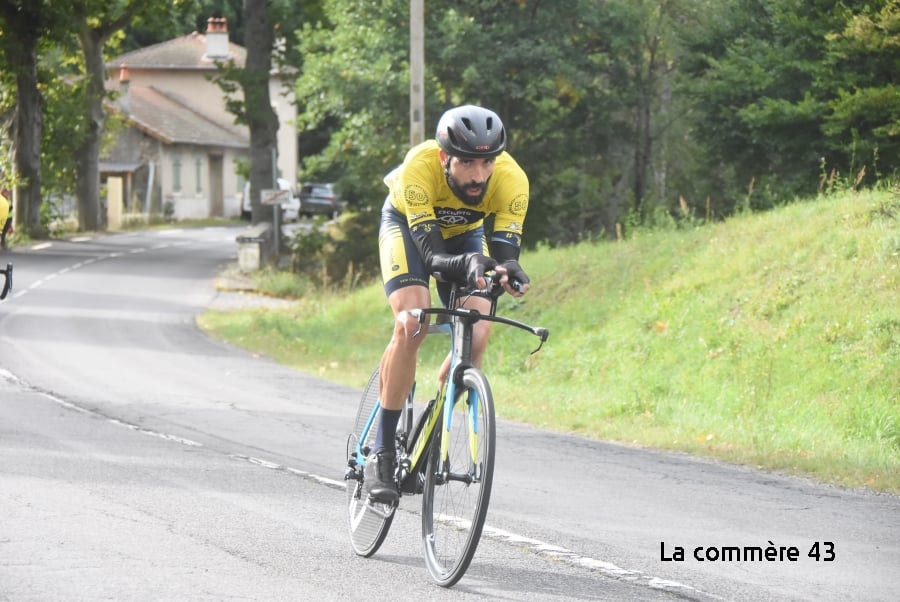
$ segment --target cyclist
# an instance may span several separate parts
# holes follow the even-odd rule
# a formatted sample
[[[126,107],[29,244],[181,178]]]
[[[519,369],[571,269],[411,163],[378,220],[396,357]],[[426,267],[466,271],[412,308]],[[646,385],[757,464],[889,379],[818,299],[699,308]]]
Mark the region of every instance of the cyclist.
[[[529,184],[526,174],[506,151],[507,133],[498,115],[489,109],[466,104],[446,111],[439,120],[435,139],[417,145],[408,152],[402,164],[384,178],[390,192],[383,206],[379,237],[380,264],[385,291],[395,318],[393,334],[381,358],[379,396],[381,407],[376,441],[366,462],[365,485],[371,501],[393,504],[399,495],[394,478],[396,467],[394,436],[404,402],[414,383],[418,350],[425,336],[412,337],[420,326],[408,310],[430,307],[430,277],[435,274],[440,298],[445,307],[449,302],[449,281],[461,281],[484,289],[484,272],[495,270],[505,291],[517,298],[529,289],[529,278],[518,263],[522,232],[529,199]],[[472,345],[473,361],[480,367],[492,324],[482,320],[475,325]],[[491,302],[485,298],[472,298],[466,305],[487,314]],[[494,223],[489,242],[485,237],[484,218],[493,215]],[[440,369],[439,378],[443,381],[449,369],[449,357]],[[518,291],[512,286],[514,281],[521,284]]]
[[[0,232],[0,248],[7,249],[7,238],[8,234],[12,233],[12,204],[10,191],[5,188],[0,189],[0,227],[2,227],[2,232]]]

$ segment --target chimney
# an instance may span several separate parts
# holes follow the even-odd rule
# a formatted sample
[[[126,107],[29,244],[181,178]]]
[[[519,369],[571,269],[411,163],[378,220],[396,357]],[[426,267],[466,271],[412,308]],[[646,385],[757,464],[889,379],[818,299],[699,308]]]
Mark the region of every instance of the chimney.
[[[119,96],[118,100],[121,110],[127,115],[131,113],[130,92],[130,80],[127,65],[123,63],[120,67],[119,80]]]
[[[204,58],[211,61],[222,60],[226,60],[230,57],[227,21],[226,17],[216,18],[211,16],[208,20],[206,36],[207,49]]]

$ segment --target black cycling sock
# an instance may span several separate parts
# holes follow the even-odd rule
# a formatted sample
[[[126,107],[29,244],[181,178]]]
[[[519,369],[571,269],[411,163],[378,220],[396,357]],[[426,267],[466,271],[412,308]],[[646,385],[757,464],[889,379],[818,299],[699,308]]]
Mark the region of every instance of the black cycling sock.
[[[402,410],[391,410],[381,407],[379,425],[374,446],[371,452],[376,453],[383,451],[393,452],[395,449],[395,436],[398,423],[401,416]]]

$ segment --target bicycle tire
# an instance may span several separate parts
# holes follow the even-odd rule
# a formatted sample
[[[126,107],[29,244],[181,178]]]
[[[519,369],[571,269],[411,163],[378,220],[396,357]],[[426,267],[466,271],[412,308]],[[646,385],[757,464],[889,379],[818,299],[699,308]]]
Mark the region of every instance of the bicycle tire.
[[[349,436],[347,444],[348,468],[348,476],[346,482],[349,534],[352,548],[356,554],[365,557],[370,557],[379,549],[386,537],[392,523],[395,507],[389,504],[370,504],[363,490],[363,465],[357,464],[354,454],[359,440],[373,410],[378,402],[379,372],[377,368],[370,378],[361,399],[353,430]],[[368,432],[362,448],[366,454],[373,445],[378,427],[377,415]]]
[[[444,587],[451,587],[464,575],[477,549],[489,506],[495,455],[495,428],[493,400],[489,384],[483,373],[475,368],[468,368],[463,373],[454,410],[452,427],[449,433],[449,472],[441,466],[440,450],[443,437],[448,436],[443,427],[436,429],[428,456],[422,505],[422,532],[427,566],[434,581]],[[475,400],[473,415],[478,425],[475,463],[471,458],[470,447],[472,432],[464,419],[470,415],[471,401]],[[448,480],[443,477],[447,474],[452,475]]]

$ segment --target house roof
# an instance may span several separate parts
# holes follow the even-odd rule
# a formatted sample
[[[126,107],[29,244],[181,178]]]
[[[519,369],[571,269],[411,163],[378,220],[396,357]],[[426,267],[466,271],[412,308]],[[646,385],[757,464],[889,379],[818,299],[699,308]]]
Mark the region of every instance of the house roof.
[[[152,86],[145,87],[131,85],[128,91],[130,108],[125,116],[134,126],[156,139],[168,144],[189,144],[238,148],[248,148],[250,140],[248,127],[241,125],[221,123],[212,119],[201,110],[192,106],[185,100],[175,95]],[[122,114],[123,110],[120,105],[111,105],[112,109]]]
[[[122,64],[127,64],[130,69],[164,69],[187,70],[201,69],[206,70],[216,70],[216,63],[206,56],[207,46],[207,35],[196,32],[120,55],[107,64],[107,68],[117,68]],[[243,68],[245,63],[246,51],[244,47],[228,42],[228,49],[237,67]]]

